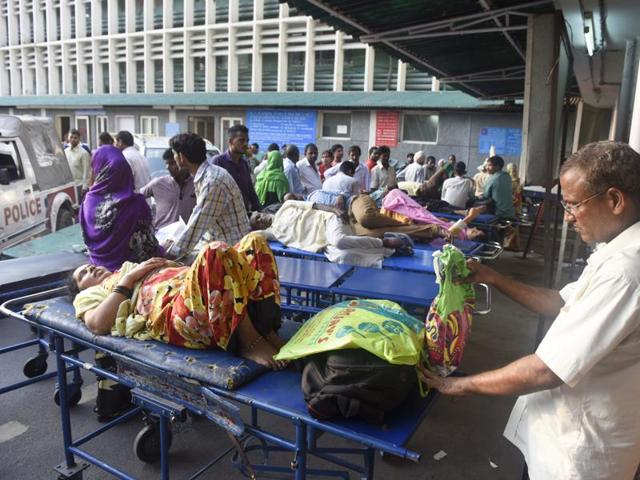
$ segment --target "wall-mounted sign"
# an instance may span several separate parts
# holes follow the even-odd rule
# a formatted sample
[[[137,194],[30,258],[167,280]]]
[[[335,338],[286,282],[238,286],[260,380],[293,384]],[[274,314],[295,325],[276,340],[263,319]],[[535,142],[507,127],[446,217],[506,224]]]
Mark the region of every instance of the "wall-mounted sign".
[[[246,125],[249,130],[249,138],[251,143],[259,143],[263,152],[270,143],[285,144],[294,144],[298,146],[302,158],[305,145],[309,143],[315,143],[317,139],[316,127],[317,123],[317,112],[312,110],[249,110],[246,115]]]
[[[399,133],[399,111],[376,111],[376,138],[375,143],[377,146],[384,145],[391,147],[397,146]]]
[[[495,147],[495,154],[500,155],[519,156],[521,152],[522,136],[522,130],[518,128],[481,128],[478,143],[478,149],[479,153],[489,153],[491,145]]]

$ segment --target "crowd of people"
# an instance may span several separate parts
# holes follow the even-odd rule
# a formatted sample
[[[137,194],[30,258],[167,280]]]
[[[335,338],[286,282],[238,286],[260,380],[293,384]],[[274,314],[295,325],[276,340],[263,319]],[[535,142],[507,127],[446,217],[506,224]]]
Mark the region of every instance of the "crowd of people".
[[[385,238],[385,233],[393,232],[423,239],[451,237],[450,224],[436,217],[424,204],[475,215],[489,210],[499,217],[514,218],[521,202],[521,188],[515,168],[496,155],[487,159],[473,179],[466,176],[466,166],[452,155],[438,164],[434,158],[417,151],[404,171],[398,172],[389,163],[389,147],[370,147],[367,160],[360,164],[360,147],[349,147],[347,159],[340,144],[319,155],[315,144],[305,146],[302,160],[296,145],[271,145],[263,156],[255,144],[248,148],[248,128],[238,124],[230,128],[228,150],[208,161],[203,138],[186,132],[172,137],[165,158],[170,177],[148,181],[140,155],[131,151],[130,133],[118,132],[115,144],[106,135],[91,160],[90,171],[73,163],[86,161],[87,155],[78,151],[78,139],[70,139],[72,170],[85,181],[80,221],[91,262],[73,271],[76,313],[94,333],[149,338],[192,348],[222,348],[276,370],[286,366],[272,358],[283,344],[277,333],[280,323],[280,292],[276,262],[266,240],[275,239],[300,249],[323,250],[332,261],[372,266],[404,244],[402,237]],[[559,291],[529,287],[471,260],[469,282],[485,282],[533,311],[556,319],[536,352],[497,370],[463,377],[442,377],[422,368],[422,381],[447,395],[521,395],[504,434],[523,451],[532,478],[632,478],[639,461],[640,419],[636,405],[639,382],[630,381],[640,370],[640,282],[638,265],[640,229],[640,156],[626,145],[601,141],[581,149],[564,164],[560,178],[565,216],[585,242],[602,244],[591,256],[581,278]],[[159,245],[154,230],[181,217],[187,226],[175,239]],[[155,219],[144,197],[156,198]],[[472,229],[462,229],[460,237],[473,237]],[[174,262],[187,259],[191,267]]]

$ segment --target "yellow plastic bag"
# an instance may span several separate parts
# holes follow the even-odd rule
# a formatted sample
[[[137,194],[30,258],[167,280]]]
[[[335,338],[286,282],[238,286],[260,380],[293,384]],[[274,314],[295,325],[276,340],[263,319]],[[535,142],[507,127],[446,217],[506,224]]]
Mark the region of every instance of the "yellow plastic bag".
[[[296,334],[285,344],[274,358],[278,360],[292,360],[318,353],[340,349],[361,348],[392,364],[418,365],[424,345],[424,324],[404,311],[398,304],[385,300],[369,300],[359,299],[339,303],[323,310],[303,324]]]

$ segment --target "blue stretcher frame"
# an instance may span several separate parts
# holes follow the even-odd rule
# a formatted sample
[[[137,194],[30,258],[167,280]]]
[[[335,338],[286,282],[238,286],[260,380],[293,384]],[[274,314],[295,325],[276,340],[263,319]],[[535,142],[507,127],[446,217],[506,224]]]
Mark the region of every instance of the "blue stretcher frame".
[[[237,447],[240,470],[252,476],[255,471],[261,471],[293,475],[296,480],[303,480],[309,475],[349,478],[345,470],[311,469],[308,465],[308,456],[314,456],[328,461],[341,468],[356,471],[368,480],[374,477],[375,449],[418,462],[421,455],[403,446],[420,425],[439,395],[434,390],[424,399],[415,396],[382,426],[373,427],[357,420],[321,421],[312,418],[307,412],[299,390],[292,395],[292,388],[300,389],[299,373],[293,372],[270,372],[232,392],[218,387],[202,386],[206,408],[158,389],[157,385],[145,385],[143,378],[148,375],[164,378],[169,374],[154,364],[146,364],[49,325],[41,324],[14,309],[21,305],[61,294],[59,289],[7,301],[0,306],[2,313],[45,330],[51,337],[56,358],[58,383],[60,388],[60,411],[65,461],[56,467],[61,479],[80,480],[89,462],[119,478],[129,480],[133,477],[82,449],[81,445],[137,414],[143,409],[158,417],[160,434],[160,467],[162,480],[169,479],[169,419],[183,419],[187,410],[204,416],[225,428],[234,445],[202,468],[191,478],[196,478]],[[132,396],[138,407],[76,440],[72,438],[70,410],[68,399],[67,365],[76,369],[81,368],[132,388]],[[265,453],[275,450],[292,452],[293,458],[290,466],[250,465],[240,443],[251,437],[262,443],[257,447]],[[292,441],[259,427],[258,416],[261,411],[289,420],[295,427],[295,435]],[[107,353],[115,358],[119,368],[117,374],[102,369],[90,363],[80,361],[77,354],[85,348]],[[362,448],[324,448],[316,446],[316,438],[319,431],[357,442]],[[248,405],[251,409],[251,420],[245,424],[232,402]],[[343,459],[342,455],[356,455],[362,457],[362,466]],[[190,381],[185,388],[189,391],[195,388]],[[71,348],[65,349],[65,340],[71,342]],[[277,396],[270,395],[274,390]]]

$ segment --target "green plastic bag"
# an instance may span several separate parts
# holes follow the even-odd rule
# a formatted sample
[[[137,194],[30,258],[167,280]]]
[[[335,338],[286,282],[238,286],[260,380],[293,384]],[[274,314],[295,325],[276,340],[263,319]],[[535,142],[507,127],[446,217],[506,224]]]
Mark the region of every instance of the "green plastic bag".
[[[303,324],[296,334],[283,346],[274,358],[278,360],[292,360],[322,352],[353,348],[361,348],[392,364],[415,365],[419,363],[424,346],[424,324],[407,313],[396,303],[386,300],[371,300],[358,299],[338,303],[323,310]]]
[[[439,285],[439,292],[428,312],[426,320],[427,363],[430,369],[445,377],[455,371],[461,363],[465,347],[470,337],[475,300],[475,293],[471,284],[457,284],[457,280],[467,277],[470,272],[467,266],[465,257],[458,249],[451,245],[444,245],[442,252],[434,253],[434,265],[436,272],[436,281]]]

